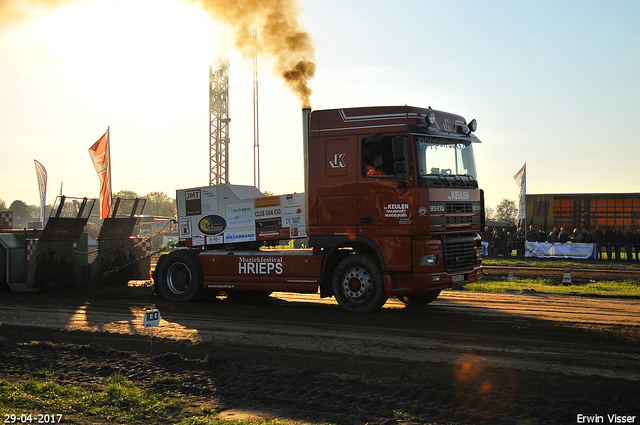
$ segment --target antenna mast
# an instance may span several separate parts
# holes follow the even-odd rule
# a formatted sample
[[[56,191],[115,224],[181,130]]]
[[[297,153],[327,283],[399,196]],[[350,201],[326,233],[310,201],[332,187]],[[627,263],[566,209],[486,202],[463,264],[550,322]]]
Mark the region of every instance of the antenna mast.
[[[229,61],[225,58],[219,56],[217,66],[215,70],[210,66],[210,162],[209,184],[212,185],[225,184],[229,182],[228,176],[229,162],[228,154],[229,140],[229,83]]]
[[[260,190],[260,164],[259,141],[259,126],[258,103],[258,82],[257,59],[257,54],[258,50],[257,43],[257,29],[256,16],[254,11],[253,40],[253,74],[254,78],[253,87],[253,113],[254,135],[254,186]]]

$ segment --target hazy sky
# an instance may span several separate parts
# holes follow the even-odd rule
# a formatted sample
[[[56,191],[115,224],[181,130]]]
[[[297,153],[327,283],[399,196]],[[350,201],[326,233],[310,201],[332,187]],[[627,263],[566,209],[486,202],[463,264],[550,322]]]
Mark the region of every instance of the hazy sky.
[[[475,147],[480,186],[485,190],[486,205],[493,207],[504,198],[516,200],[519,190],[512,177],[527,162],[528,193],[640,192],[638,165],[640,161],[640,3],[636,1],[447,1],[303,0],[299,23],[314,37],[317,72],[311,83],[313,109],[405,104],[448,111],[479,121],[476,134],[483,142]],[[176,0],[71,0],[54,8],[45,8],[34,1],[24,1],[27,18],[0,26],[0,198],[9,204],[17,198],[31,204],[39,203],[34,158],[42,163],[48,171],[47,203],[52,203],[63,182],[65,196],[98,197],[99,182],[87,150],[111,126],[113,191],[132,190],[141,195],[160,190],[175,198],[175,190],[209,184],[209,66],[221,48],[230,58],[230,181],[236,184],[253,184],[252,63],[236,52],[232,30],[224,28],[193,3]],[[261,189],[279,194],[303,190],[300,102],[274,73],[272,59],[259,58]]]

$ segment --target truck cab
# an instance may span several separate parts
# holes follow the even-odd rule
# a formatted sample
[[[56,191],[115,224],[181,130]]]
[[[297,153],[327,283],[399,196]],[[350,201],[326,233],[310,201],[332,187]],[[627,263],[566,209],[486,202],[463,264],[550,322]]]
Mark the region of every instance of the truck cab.
[[[372,260],[381,271],[387,296],[397,296],[407,303],[418,303],[437,296],[440,290],[477,281],[482,274],[480,239],[478,235],[484,225],[484,199],[476,178],[473,144],[481,141],[474,135],[475,121],[467,123],[463,117],[427,108],[400,106],[338,109],[311,112],[308,121],[307,155],[308,233],[311,247],[325,250],[354,250]]]
[[[380,309],[389,297],[396,297],[409,306],[424,305],[434,300],[442,289],[475,282],[482,276],[480,232],[484,225],[483,192],[478,188],[473,153],[475,119],[468,124],[462,117],[431,109],[405,107],[372,107],[312,111],[303,109],[304,193],[265,197],[255,188],[230,185],[181,189],[176,195],[181,248],[159,258],[154,275],[160,293],[172,302],[197,300],[205,289],[232,296],[253,296],[275,292],[318,293],[323,297],[334,296],[339,305],[348,312],[368,313]],[[274,240],[307,238],[310,249],[301,250],[265,249]]]

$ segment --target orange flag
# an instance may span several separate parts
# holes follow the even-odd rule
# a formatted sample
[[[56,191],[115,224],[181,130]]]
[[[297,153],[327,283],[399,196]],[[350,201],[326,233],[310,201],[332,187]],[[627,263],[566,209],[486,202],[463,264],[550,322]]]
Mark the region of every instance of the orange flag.
[[[110,153],[109,127],[107,132],[96,142],[89,148],[89,153],[101,183],[100,196],[100,204],[101,218],[103,219],[109,216],[111,200],[112,199],[111,184]]]

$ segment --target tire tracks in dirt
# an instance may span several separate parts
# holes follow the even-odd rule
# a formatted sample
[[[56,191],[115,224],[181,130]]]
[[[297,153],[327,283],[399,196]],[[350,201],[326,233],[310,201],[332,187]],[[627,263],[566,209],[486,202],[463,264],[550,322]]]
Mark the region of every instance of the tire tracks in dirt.
[[[639,406],[640,323],[637,300],[588,298],[542,294],[483,294],[466,291],[448,291],[425,309],[412,310],[391,299],[379,314],[359,315],[345,313],[331,300],[318,300],[318,295],[278,294],[241,305],[219,299],[192,305],[171,304],[152,297],[135,300],[102,299],[40,294],[12,294],[0,302],[0,328],[16,346],[0,351],[0,359],[28,370],[63,360],[68,380],[94,386],[96,379],[117,371],[148,386],[149,377],[167,373],[185,378],[179,383],[161,388],[168,393],[185,394],[229,410],[252,410],[310,421],[344,423],[382,423],[402,411],[427,423],[514,423],[528,419],[538,423],[574,423],[576,414],[590,412],[632,414]],[[158,307],[164,319],[154,331],[156,356],[147,356],[150,331],[141,325],[144,308]],[[52,345],[31,343],[29,337],[41,341],[54,340]]]

